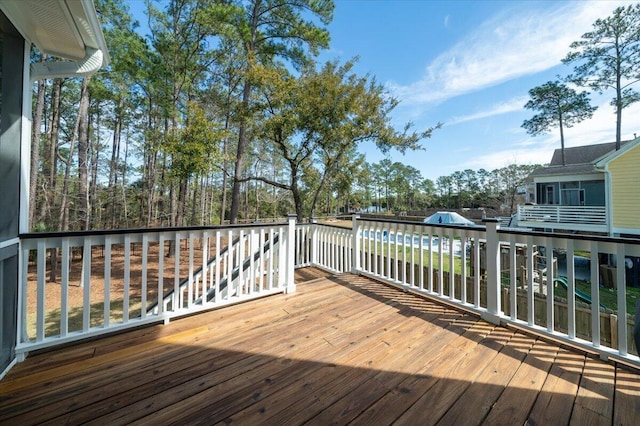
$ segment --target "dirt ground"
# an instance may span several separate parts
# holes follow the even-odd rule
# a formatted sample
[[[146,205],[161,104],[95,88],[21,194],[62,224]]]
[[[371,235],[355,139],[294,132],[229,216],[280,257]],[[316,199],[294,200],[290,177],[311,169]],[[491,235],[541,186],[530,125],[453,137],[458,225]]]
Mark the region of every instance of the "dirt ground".
[[[108,292],[110,303],[110,321],[122,321],[125,290],[125,264],[124,245],[114,244],[111,251],[110,280],[107,288],[105,288],[105,259],[103,246],[94,246],[91,255],[91,274],[88,289],[91,308],[91,326],[99,326],[103,324],[105,294]],[[83,305],[86,290],[82,285],[83,260],[80,249],[72,249],[70,256],[69,282],[67,290],[67,300],[69,315],[69,332],[82,329]],[[45,309],[45,336],[59,334],[62,298],[61,271],[61,257],[58,250],[58,265],[55,280],[51,281],[51,261],[54,250],[48,250],[44,297]],[[141,243],[131,243],[129,278],[129,318],[140,317],[143,289],[142,282],[143,268]],[[158,242],[149,242],[146,263],[146,289],[147,307],[158,300],[159,253],[160,248]],[[29,337],[34,339],[37,304],[37,268],[36,261],[29,262],[26,306]],[[164,294],[173,288],[175,279],[175,256],[167,256],[170,244],[166,241],[163,253],[164,260],[162,293]],[[179,276],[182,279],[187,277],[189,272],[189,239],[181,241]],[[200,239],[195,239],[193,248],[194,270],[203,264],[202,244]],[[215,254],[215,240],[210,240],[208,253]],[[226,246],[226,238],[221,241],[221,247]]]

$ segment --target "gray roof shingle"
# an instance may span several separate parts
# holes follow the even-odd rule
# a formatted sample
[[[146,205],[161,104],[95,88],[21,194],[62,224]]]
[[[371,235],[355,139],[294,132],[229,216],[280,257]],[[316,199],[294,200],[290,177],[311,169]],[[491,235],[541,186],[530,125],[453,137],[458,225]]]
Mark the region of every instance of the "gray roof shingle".
[[[549,166],[532,171],[531,177],[554,176],[560,176],[580,174],[589,174],[599,172],[595,169],[594,165],[599,159],[615,150],[615,142],[606,143],[565,148],[565,159],[566,165],[562,166],[562,154],[560,149],[555,150]],[[621,146],[625,145],[632,141],[622,141]]]

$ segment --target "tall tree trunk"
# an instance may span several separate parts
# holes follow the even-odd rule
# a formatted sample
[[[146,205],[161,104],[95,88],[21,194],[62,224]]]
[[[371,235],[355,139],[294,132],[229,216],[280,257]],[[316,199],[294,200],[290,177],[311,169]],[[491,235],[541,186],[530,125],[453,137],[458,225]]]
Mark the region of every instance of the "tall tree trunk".
[[[227,158],[228,148],[228,138],[226,135],[223,140],[223,164],[222,177],[223,175],[222,185],[221,189],[222,189],[221,203],[220,214],[220,224],[223,224],[225,218],[227,199],[227,178],[228,166],[229,166]],[[225,135],[229,128],[230,122],[230,116],[231,112],[228,106],[225,118],[225,123],[224,127]],[[226,104],[229,105],[229,102]]]
[[[298,184],[298,169],[294,165],[291,169],[291,185],[290,185],[292,193],[294,200],[294,204],[296,212],[297,217],[297,221],[301,220],[303,216],[303,203],[302,196],[299,189]]]
[[[147,209],[146,226],[150,226],[157,218],[153,212],[157,212],[156,197],[156,177],[157,151],[154,144],[153,146],[146,145],[145,183],[146,189],[145,195],[147,202]],[[152,97],[148,97],[147,129],[149,131],[152,131],[154,122],[152,113],[153,109]]]
[[[616,79],[616,139],[615,148],[617,152],[621,147],[621,133],[622,111],[623,107],[622,102],[622,90],[621,85],[622,77],[620,74],[620,66],[616,67],[617,72]]]
[[[37,201],[36,197],[36,193],[38,178],[38,172],[40,160],[40,142],[42,119],[44,107],[45,83],[44,79],[38,81],[37,88],[37,94],[36,107],[33,114],[32,123],[31,154],[29,193],[29,228],[32,229],[34,225],[36,206]],[[43,63],[46,59],[46,54],[43,54],[41,60]]]
[[[70,175],[72,159],[75,152],[76,142],[78,139],[80,120],[80,114],[78,114],[71,139],[67,159],[63,161],[65,165],[65,170],[62,189],[58,220],[58,230],[63,231],[69,230],[69,211],[68,198],[70,182]]]
[[[563,129],[562,118],[561,116],[559,123],[561,142],[561,153],[562,165],[564,166],[566,165],[565,152],[564,134]]]
[[[111,223],[111,227],[113,228],[117,227],[121,210],[117,201],[118,197],[118,176],[120,160],[120,152],[122,133],[122,115],[124,99],[122,96],[118,101],[118,105],[116,109],[116,120],[114,126],[112,147],[111,154],[111,160],[109,164],[109,179],[108,184],[109,200]]]
[[[192,227],[196,225],[198,206],[197,200],[198,198],[198,189],[202,178],[198,179],[197,175],[193,181],[194,188],[192,196],[191,205],[191,215],[189,223]],[[201,189],[201,199],[204,194]]]
[[[95,229],[97,227],[101,227],[101,210],[97,195],[98,167],[100,159],[100,141],[98,136],[90,143],[91,159],[91,171],[89,195],[90,207],[90,225],[91,229]],[[95,128],[99,130],[100,122],[100,107],[98,104],[96,119]],[[93,127],[91,114],[89,117],[89,128]]]
[[[125,226],[129,228],[129,220],[127,200],[126,193],[127,164],[128,160],[128,150],[129,144],[128,135],[127,133],[127,138],[125,142],[125,148],[123,166],[122,173],[122,177],[120,187],[121,187],[122,203],[122,212],[124,220]]]
[[[65,170],[58,219],[58,225],[57,229],[60,231],[69,231],[69,215],[68,196],[70,180],[71,161],[73,157],[75,148],[75,143],[78,138],[78,132],[80,120],[80,115],[78,115],[75,123],[68,154],[67,159],[63,161],[65,165]],[[57,249],[53,249],[51,255],[51,264],[49,282],[56,282],[57,269],[58,263]]]
[[[240,123],[234,177],[231,198],[230,223],[235,224],[237,221],[240,204],[240,189],[242,182],[241,182],[244,165],[245,154],[248,143],[247,134],[248,121],[247,117],[243,116]],[[251,84],[246,80],[243,89],[242,103],[244,111],[244,114],[247,114],[249,103],[251,88]]]
[[[46,181],[45,180],[46,189],[44,192],[45,199],[40,205],[40,210],[37,215],[39,221],[46,221],[49,228],[55,228],[55,223],[53,217],[53,210],[56,204],[57,165],[58,143],[58,139],[60,123],[60,110],[61,90],[63,79],[55,79],[53,83],[51,101],[50,115],[51,113],[49,132],[47,139],[46,156],[43,163],[43,167]]]
[[[178,194],[176,214],[176,221],[175,226],[179,227],[184,226],[185,221],[184,220],[185,212],[185,208],[187,203],[186,199],[188,186],[188,178],[180,178],[179,183]]]
[[[89,145],[88,134],[88,117],[89,95],[88,86],[89,76],[82,79],[80,103],[79,107],[78,128],[78,158],[79,180],[78,192],[79,210],[79,217],[81,228],[85,230],[89,230],[89,216],[88,193],[88,149]]]

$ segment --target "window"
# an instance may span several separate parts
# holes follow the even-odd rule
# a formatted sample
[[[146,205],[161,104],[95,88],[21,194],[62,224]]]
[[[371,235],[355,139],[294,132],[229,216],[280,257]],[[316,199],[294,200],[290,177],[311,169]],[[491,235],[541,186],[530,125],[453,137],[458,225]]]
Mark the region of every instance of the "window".
[[[546,204],[554,204],[554,195],[555,191],[554,190],[554,186],[546,186],[546,191],[545,193],[546,197],[545,198]]]

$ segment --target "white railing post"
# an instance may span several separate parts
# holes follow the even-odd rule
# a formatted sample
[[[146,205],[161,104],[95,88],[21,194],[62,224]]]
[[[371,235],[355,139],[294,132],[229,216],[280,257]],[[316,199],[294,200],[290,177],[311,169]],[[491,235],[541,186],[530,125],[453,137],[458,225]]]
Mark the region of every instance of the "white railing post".
[[[357,274],[361,270],[360,259],[360,247],[359,230],[360,224],[359,220],[360,216],[355,214],[352,219],[352,247],[353,247],[351,255],[352,257],[352,264],[351,273]]]
[[[297,215],[293,214],[289,214],[287,217],[288,221],[288,229],[286,245],[286,272],[285,293],[292,293],[296,291],[296,287],[294,274],[295,266],[295,232]]]
[[[486,227],[486,251],[487,273],[487,314],[481,316],[487,321],[495,324],[499,324],[501,309],[500,310],[501,296],[500,269],[500,243],[497,231],[499,228],[499,223],[498,219],[492,218],[482,219]]]

